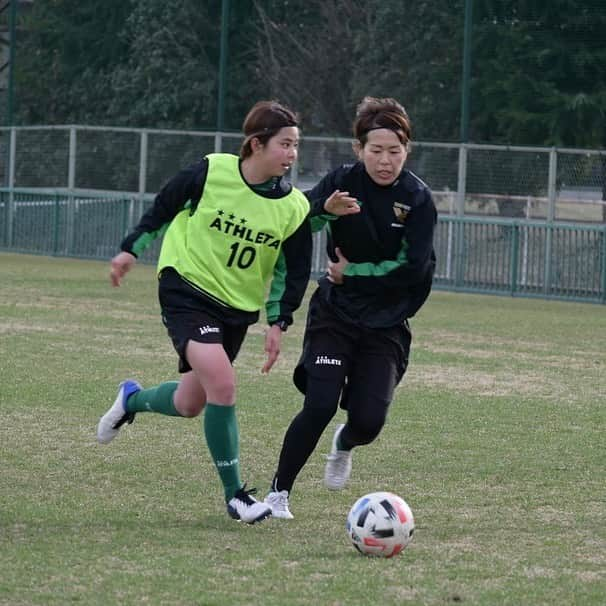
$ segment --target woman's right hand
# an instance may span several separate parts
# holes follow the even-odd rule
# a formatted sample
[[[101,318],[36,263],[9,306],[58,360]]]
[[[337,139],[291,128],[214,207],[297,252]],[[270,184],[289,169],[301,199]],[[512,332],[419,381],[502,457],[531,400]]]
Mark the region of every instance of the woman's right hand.
[[[112,286],[116,287],[120,286],[123,277],[134,265],[136,261],[136,257],[130,253],[122,251],[111,260],[110,278]]]

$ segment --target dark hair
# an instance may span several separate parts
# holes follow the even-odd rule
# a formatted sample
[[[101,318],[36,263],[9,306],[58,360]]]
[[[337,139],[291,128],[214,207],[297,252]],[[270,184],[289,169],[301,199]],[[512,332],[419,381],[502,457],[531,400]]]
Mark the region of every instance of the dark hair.
[[[242,128],[245,138],[240,149],[240,156],[243,160],[252,154],[251,140],[256,137],[263,144],[276,135],[281,128],[293,126],[298,127],[298,118],[295,112],[275,101],[258,101],[250,110],[244,120]]]
[[[391,130],[396,134],[403,145],[407,145],[411,138],[411,125],[409,117],[404,107],[393,98],[378,98],[366,96],[357,107],[356,116],[353,125],[353,136],[364,146],[367,141],[367,135],[369,131],[381,128],[385,128]]]

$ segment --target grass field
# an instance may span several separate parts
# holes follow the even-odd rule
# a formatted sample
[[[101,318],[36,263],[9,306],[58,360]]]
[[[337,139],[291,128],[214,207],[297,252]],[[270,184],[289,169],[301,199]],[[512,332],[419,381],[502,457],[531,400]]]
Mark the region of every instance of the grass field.
[[[324,459],[332,433],[332,425],[300,477],[291,498],[293,521],[271,520],[252,527],[229,520],[223,508],[222,491],[201,435],[200,419],[176,419],[143,413],[108,447],[95,442],[96,421],[114,399],[118,382],[129,375],[147,385],[176,378],[176,359],[159,319],[153,267],[138,266],[120,290],[109,288],[107,263],[0,254],[0,605],[253,605],[261,606],[401,604],[424,605],[604,605],[606,596],[606,310],[603,306],[434,292],[413,323],[413,353],[407,377],[397,392],[386,427],[376,443],[355,452],[352,479],[346,491],[330,492],[322,486]],[[271,375],[262,377],[262,326],[252,327],[237,363],[243,475],[263,496],[272,477],[284,430],[302,402],[289,377],[300,348],[303,311],[285,337],[283,355]],[[362,493],[390,489],[408,500],[416,516],[415,539],[403,554],[390,560],[361,557],[350,545],[343,527],[348,509]]]

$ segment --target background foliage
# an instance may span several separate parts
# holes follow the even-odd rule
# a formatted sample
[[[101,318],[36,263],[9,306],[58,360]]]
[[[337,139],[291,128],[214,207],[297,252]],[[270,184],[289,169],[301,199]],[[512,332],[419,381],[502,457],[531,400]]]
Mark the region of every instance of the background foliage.
[[[459,133],[464,15],[464,0],[362,0],[259,0],[240,2],[231,0],[229,21],[225,121],[227,129],[238,130],[251,100],[274,97],[294,106],[302,115],[306,134],[347,135],[354,107],[365,94],[397,97],[405,104],[413,120],[417,140],[458,140]],[[207,129],[216,128],[221,2],[141,0],[111,0],[101,3],[90,0],[41,0],[19,15],[16,57],[16,123],[21,124],[83,123],[105,125]],[[477,142],[606,148],[606,45],[602,42],[606,24],[606,4],[598,0],[473,0],[470,139]]]

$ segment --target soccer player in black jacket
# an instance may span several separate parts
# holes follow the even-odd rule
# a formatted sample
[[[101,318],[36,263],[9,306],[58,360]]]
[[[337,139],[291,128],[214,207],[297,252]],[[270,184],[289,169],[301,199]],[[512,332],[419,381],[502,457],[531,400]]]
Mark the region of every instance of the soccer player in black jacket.
[[[435,266],[433,239],[437,216],[430,189],[417,176],[404,168],[411,135],[410,121],[404,108],[395,100],[367,97],[359,104],[353,127],[354,145],[359,161],[352,165],[341,166],[324,177],[307,195],[310,201],[312,229],[317,230],[325,226],[328,231],[328,269],[310,301],[301,357],[294,373],[295,386],[305,395],[302,409],[287,428],[271,490],[265,499],[275,517],[292,518],[288,498],[295,480],[340,405],[347,411],[347,423],[337,426],[325,470],[325,485],[331,489],[343,489],[351,473],[353,447],[373,442],[381,431],[396,387],[406,371],[411,341],[408,319],[418,311],[429,295]]]

